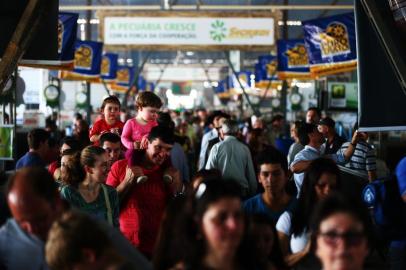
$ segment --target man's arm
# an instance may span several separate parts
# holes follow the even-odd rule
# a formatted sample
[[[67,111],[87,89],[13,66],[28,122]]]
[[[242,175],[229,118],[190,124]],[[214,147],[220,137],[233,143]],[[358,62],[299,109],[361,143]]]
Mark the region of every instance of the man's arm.
[[[90,141],[93,143],[100,140],[101,134],[96,134],[90,137]]]
[[[343,154],[346,163],[347,162],[351,159],[351,158],[356,148],[356,146],[360,139],[361,138],[363,137],[363,133],[361,132],[355,131],[351,140],[350,144],[349,144],[347,149],[346,150]]]
[[[299,161],[295,162],[297,163],[292,163],[292,166],[291,164],[290,168],[293,173],[301,173],[307,170],[312,161],[310,160],[303,160]]]
[[[248,182],[249,188],[249,192],[250,192],[249,196],[251,196],[255,194],[257,190],[257,181],[255,172],[251,155],[249,150],[247,149],[248,158],[247,165],[247,173],[246,171]]]
[[[215,168],[216,169],[220,169],[218,168],[217,167],[217,163],[216,161],[217,157],[217,153],[218,149],[217,145],[214,145],[210,152],[205,168],[207,170]]]
[[[136,166],[132,168],[126,167],[126,172],[125,176],[123,180],[116,188],[120,201],[121,202],[123,201],[128,193],[132,186],[136,184],[137,178],[142,175],[143,175],[142,168]]]

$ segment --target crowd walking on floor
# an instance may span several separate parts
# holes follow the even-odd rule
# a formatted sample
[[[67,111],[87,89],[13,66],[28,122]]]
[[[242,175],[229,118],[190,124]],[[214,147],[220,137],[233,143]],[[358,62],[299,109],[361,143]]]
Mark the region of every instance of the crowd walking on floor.
[[[179,112],[162,109],[163,102],[153,92],[141,92],[136,98],[134,118],[120,120],[121,101],[115,96],[106,97],[100,107],[100,118],[90,125],[78,115],[72,136],[61,136],[51,129],[34,129],[27,134],[28,150],[16,163],[15,172],[8,178],[1,174],[4,191],[0,193],[0,269],[268,269],[406,269],[406,158],[401,160],[393,173],[379,171],[374,146],[369,143],[369,134],[354,129],[350,138],[343,138],[336,132],[335,121],[314,107],[308,109],[303,121],[292,121],[289,128],[282,115],[274,115],[268,124],[264,119],[254,116],[243,122],[229,112],[200,110]],[[355,172],[356,179],[343,172],[342,166]],[[51,140],[58,141],[57,147],[52,147]],[[383,181],[376,175],[387,175]]]

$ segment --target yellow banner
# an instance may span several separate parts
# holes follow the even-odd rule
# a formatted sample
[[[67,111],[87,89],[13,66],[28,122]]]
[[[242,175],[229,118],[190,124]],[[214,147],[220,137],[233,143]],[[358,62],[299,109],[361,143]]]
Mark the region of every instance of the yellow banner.
[[[60,79],[69,80],[81,81],[85,81],[93,83],[100,83],[99,76],[94,76],[79,74],[69,71],[60,71],[59,73],[59,77]]]
[[[303,73],[299,72],[277,72],[278,79],[281,80],[291,79],[304,80],[308,80],[313,79],[312,75],[310,74]]]
[[[310,71],[313,77],[318,77],[336,74],[351,71],[356,69],[357,67],[357,60],[347,61],[349,62],[331,64],[325,65],[327,64],[315,65],[310,67]]]

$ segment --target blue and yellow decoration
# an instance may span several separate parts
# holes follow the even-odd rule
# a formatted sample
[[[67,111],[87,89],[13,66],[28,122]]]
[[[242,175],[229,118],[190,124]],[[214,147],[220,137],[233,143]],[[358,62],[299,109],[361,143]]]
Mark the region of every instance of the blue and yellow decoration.
[[[259,88],[264,90],[268,88],[273,88],[278,82],[277,83],[278,78],[276,74],[277,74],[277,69],[278,65],[277,60],[277,56],[273,55],[263,55],[258,57],[258,62],[255,66],[255,88]]]
[[[229,98],[231,94],[230,95],[229,86],[229,82],[230,78],[228,75],[224,80],[220,80],[218,83],[217,87],[214,88],[214,90],[216,94],[219,98]]]
[[[117,76],[118,58],[118,54],[110,53],[106,53],[102,56],[101,67],[101,79],[103,79],[106,83],[110,83],[114,82]]]
[[[278,58],[278,68],[277,75],[280,80],[291,79],[310,79],[309,61],[308,54],[306,49],[305,44],[303,39],[294,39],[290,40],[280,40],[277,42]]]
[[[58,16],[58,54],[60,61],[58,68],[63,69],[73,69],[74,54],[75,50],[75,46],[77,31],[77,26],[78,14],[74,13],[60,12]]]
[[[138,78],[137,89],[138,92],[141,92],[146,91],[147,86],[147,82],[144,77],[140,75]]]
[[[78,40],[75,45],[74,62],[74,67],[73,71],[61,71],[61,78],[67,80],[83,80],[91,82],[98,82],[99,80],[101,67],[102,55],[103,43],[99,42],[89,41],[82,41]]]
[[[120,64],[117,68],[116,76],[116,80],[114,84],[111,86],[112,90],[118,92],[125,93],[128,89],[133,80],[134,72],[134,68],[129,66],[120,66]]]
[[[152,82],[147,82],[145,91],[153,92],[155,88],[155,84]]]
[[[303,22],[304,38],[309,55],[310,69],[312,76],[317,77],[340,73],[350,71],[356,69],[357,65],[356,44],[355,21],[353,12],[345,14],[333,16],[321,19],[311,20]]]
[[[273,80],[277,79],[276,75],[277,67],[277,56],[273,55],[263,55],[258,57],[258,62],[255,66],[255,81],[257,82]]]

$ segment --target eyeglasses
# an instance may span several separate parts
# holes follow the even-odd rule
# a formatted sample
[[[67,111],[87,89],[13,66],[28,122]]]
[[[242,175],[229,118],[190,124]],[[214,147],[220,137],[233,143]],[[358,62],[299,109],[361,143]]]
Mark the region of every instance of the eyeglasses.
[[[339,233],[335,231],[329,231],[324,233],[318,232],[318,236],[322,237],[325,243],[330,246],[335,247],[338,245],[338,240],[341,239],[344,241],[347,246],[359,246],[365,238],[365,234],[363,232],[355,231],[350,231],[343,233]]]

